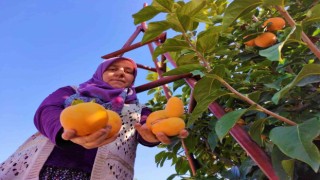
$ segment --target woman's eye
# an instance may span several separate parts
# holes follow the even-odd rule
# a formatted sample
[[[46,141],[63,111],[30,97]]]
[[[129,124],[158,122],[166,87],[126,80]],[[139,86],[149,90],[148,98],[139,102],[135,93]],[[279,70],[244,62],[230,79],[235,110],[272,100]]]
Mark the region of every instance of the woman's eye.
[[[116,71],[118,69],[114,68],[110,68],[107,70],[112,71]]]
[[[135,73],[131,70],[125,70],[125,73],[131,74]]]

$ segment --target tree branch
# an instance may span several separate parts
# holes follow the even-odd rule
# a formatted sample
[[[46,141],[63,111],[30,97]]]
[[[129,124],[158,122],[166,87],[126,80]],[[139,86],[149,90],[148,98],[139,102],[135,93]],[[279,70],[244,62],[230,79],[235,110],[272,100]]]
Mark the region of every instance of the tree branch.
[[[320,58],[320,51],[314,43],[312,43],[312,42],[304,32],[302,30],[302,40],[306,43],[309,48],[315,55],[319,60]],[[286,20],[289,24],[289,25],[293,27],[297,24],[295,22],[288,12],[283,8],[279,6],[275,6],[275,7],[279,12]]]
[[[229,90],[238,96],[238,97],[244,101],[245,101],[251,105],[254,105],[263,112],[273,117],[277,118],[277,119],[286,123],[290,125],[296,125],[296,123],[288,119],[273,112],[266,109],[250,99],[236,90],[224,80],[220,77],[216,75],[209,75],[207,76],[212,77],[219,81],[221,83]]]

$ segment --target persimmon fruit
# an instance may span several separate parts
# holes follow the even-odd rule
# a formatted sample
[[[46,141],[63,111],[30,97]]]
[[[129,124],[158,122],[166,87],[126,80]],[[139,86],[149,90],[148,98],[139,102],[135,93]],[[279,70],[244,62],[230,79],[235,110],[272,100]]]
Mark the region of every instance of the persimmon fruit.
[[[178,117],[172,117],[159,121],[156,123],[152,125],[152,132],[155,134],[159,132],[161,132],[165,134],[167,136],[175,136],[179,134],[181,130],[182,130],[185,128],[185,124],[184,120]]]
[[[180,98],[174,97],[170,97],[172,98],[169,98],[165,109],[152,112],[148,117],[146,123],[147,127],[155,134],[159,132],[163,132],[165,135],[170,136],[175,136],[179,134],[181,130],[185,129],[185,123],[183,119],[181,117],[184,113],[184,105]]]
[[[147,118],[146,123],[146,124],[149,129],[152,129],[153,124],[158,123],[156,122],[160,121],[164,119],[167,119],[168,117],[165,110],[159,110],[157,111],[152,112]]]
[[[92,133],[100,129],[105,128],[108,122],[108,114],[106,110],[102,105],[92,102],[83,102],[85,103],[81,103],[74,105],[69,106],[62,111],[60,115],[60,120],[61,124],[64,129],[73,129],[75,130],[77,135],[80,136],[84,136]]]
[[[275,31],[280,30],[284,28],[286,23],[284,19],[280,17],[272,17],[274,18],[270,18],[266,20],[263,24],[263,28],[265,28],[266,26],[267,30],[268,31]]]
[[[276,43],[277,40],[276,35],[271,32],[265,32],[255,38],[254,41],[254,42],[256,46],[264,48],[269,47]]]
[[[255,39],[250,39],[252,40],[249,40],[243,43],[245,44],[245,45],[253,47],[256,46],[254,40]]]
[[[168,117],[179,117],[183,115],[184,113],[184,105],[181,99],[177,97],[170,97],[167,102],[165,109],[166,113]]]
[[[112,127],[112,128],[107,137],[108,138],[113,136],[119,132],[122,126],[122,120],[118,113],[114,111],[110,110],[106,110],[108,114],[108,123],[106,123]]]

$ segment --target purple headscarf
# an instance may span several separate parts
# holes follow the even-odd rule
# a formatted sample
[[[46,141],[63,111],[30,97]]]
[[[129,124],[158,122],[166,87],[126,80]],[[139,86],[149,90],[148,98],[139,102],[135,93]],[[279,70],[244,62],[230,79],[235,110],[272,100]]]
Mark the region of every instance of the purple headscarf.
[[[126,96],[124,100],[125,103],[131,103],[137,100],[137,98],[135,90],[132,86],[133,86],[133,84],[128,88],[114,88],[103,80],[103,74],[108,67],[113,63],[120,60],[127,60],[131,62],[134,66],[134,79],[136,78],[137,72],[137,65],[132,59],[124,57],[115,57],[113,58],[107,59],[102,62],[98,67],[92,78],[85,82],[79,85],[78,92],[79,92],[81,96],[85,96],[94,98],[98,98],[105,102],[109,102],[116,99],[125,91],[127,91]],[[118,100],[120,101],[119,97]]]

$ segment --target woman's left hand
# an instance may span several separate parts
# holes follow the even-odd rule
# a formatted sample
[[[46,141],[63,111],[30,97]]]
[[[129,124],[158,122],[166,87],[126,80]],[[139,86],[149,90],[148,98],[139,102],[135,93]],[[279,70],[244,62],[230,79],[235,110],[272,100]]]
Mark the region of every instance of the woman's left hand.
[[[161,132],[154,134],[151,131],[146,125],[147,124],[140,125],[142,124],[136,123],[135,126],[135,128],[142,137],[145,140],[151,143],[162,142],[160,143],[167,144],[171,144],[171,142],[170,137],[166,136],[165,134]],[[182,129],[184,130],[181,130],[178,136],[178,137],[183,139],[187,137],[189,134],[189,133],[186,129]]]

